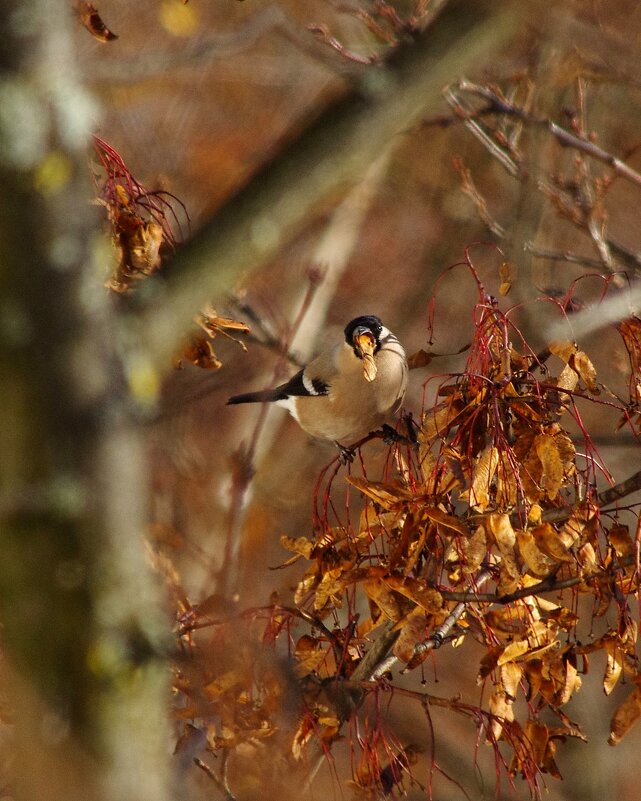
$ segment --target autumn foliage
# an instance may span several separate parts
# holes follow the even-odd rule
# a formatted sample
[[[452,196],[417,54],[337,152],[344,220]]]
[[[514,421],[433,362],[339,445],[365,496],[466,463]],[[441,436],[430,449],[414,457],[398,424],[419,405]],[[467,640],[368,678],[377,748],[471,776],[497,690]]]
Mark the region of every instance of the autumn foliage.
[[[641,487],[641,470],[616,485],[586,420],[605,413],[639,445],[641,393],[641,319],[633,313],[611,325],[626,360],[627,395],[602,383],[600,364],[572,334],[573,316],[582,306],[576,278],[564,292],[543,286],[534,302],[549,308],[567,335],[535,348],[519,326],[520,303],[510,301],[519,266],[500,249],[507,235],[463,156],[451,158],[462,191],[497,244],[462,245],[463,260],[442,272],[425,306],[428,345],[444,313],[441,292],[452,280],[469,282],[476,296],[468,311],[473,336],[461,349],[461,371],[436,376],[437,354],[422,349],[409,358],[416,382],[424,381],[424,408],[398,421],[399,441],[390,446],[381,474],[370,466],[370,441],[357,443],[358,458],[349,466],[334,458],[320,473],[310,507],[308,530],[296,537],[281,535],[282,565],[292,577],[289,596],[274,592],[261,607],[245,608],[216,593],[193,599],[178,569],[179,556],[159,538],[149,558],[166,581],[175,623],[176,645],[171,664],[177,757],[204,772],[227,799],[235,796],[227,769],[233,758],[250,761],[260,745],[265,776],[278,760],[311,782],[320,759],[332,765],[337,749],[348,753],[349,772],[335,775],[363,799],[402,793],[414,786],[430,795],[434,778],[444,773],[434,755],[439,735],[431,720],[435,710],[464,717],[475,741],[494,755],[497,798],[504,780],[515,785],[520,776],[533,798],[541,796],[547,777],[561,778],[557,754],[568,740],[585,740],[583,721],[571,719],[568,705],[585,682],[600,683],[606,697],[623,684],[627,693],[610,714],[609,745],[619,744],[641,716],[641,677],[637,657],[641,540],[638,504],[621,502]],[[582,78],[577,80],[578,109],[565,108],[562,126],[534,109],[531,78],[519,72],[499,85],[461,80],[444,89],[451,115],[424,119],[422,129],[463,125],[514,182],[530,180],[524,130],[544,130],[555,144],[574,153],[565,169],[539,179],[536,187],[559,219],[588,234],[600,260],[550,248],[544,257],[586,267],[599,289],[596,306],[627,288],[628,272],[639,268],[639,255],[608,239],[607,195],[616,176],[641,184],[641,177],[600,147],[584,123]],[[149,190],[133,177],[117,150],[95,137],[97,201],[105,208],[117,259],[106,286],[120,296],[135,291],[136,283],[155,274],[179,247],[190,221],[182,202],[165,190]],[[207,306],[176,348],[175,364],[218,370],[223,364],[212,343],[216,337],[230,338],[244,350],[254,343],[252,326]],[[424,676],[442,648],[458,648],[463,668],[481,688],[473,697],[436,695]],[[413,35],[428,4],[416,3],[417,14],[403,21],[387,3],[377,3],[374,11],[359,16],[369,31],[392,48]],[[409,742],[390,723],[392,707],[401,699],[415,704],[427,721],[423,741]],[[310,31],[349,63],[377,64],[377,56],[356,56],[323,26]],[[113,38],[91,5],[84,2],[81,21],[101,42]],[[234,485],[251,482],[252,462],[239,444]],[[412,770],[427,753],[428,779]],[[499,289],[494,297],[485,286],[491,281]],[[597,162],[604,172],[590,172],[588,165]]]
[[[409,440],[391,449],[385,481],[368,478],[366,448],[361,455],[359,476],[335,463],[326,469],[310,536],[280,539],[299,575],[292,600],[273,599],[270,605],[227,620],[216,595],[198,604],[189,603],[176,574],[164,565],[176,603],[180,654],[175,670],[176,716],[184,722],[178,749],[189,749],[199,765],[204,751],[226,754],[255,739],[276,738],[293,760],[307,762],[310,748],[326,754],[343,745],[345,728],[349,727],[348,747],[354,751],[351,781],[363,792],[390,791],[413,782],[412,765],[424,744],[401,742],[384,722],[381,697],[409,696],[429,714],[434,705],[467,716],[508,777],[523,776],[535,796],[542,790],[542,773],[560,778],[556,750],[569,738],[584,739],[580,721],[572,721],[564,709],[585,680],[600,681],[607,695],[621,682],[629,684],[628,695],[612,715],[609,743],[618,744],[641,715],[640,677],[635,656],[637,629],[635,610],[639,579],[638,531],[630,530],[613,505],[617,490],[597,493],[597,480],[606,469],[582,422],[582,406],[604,404],[619,411],[622,424],[630,425],[637,407],[639,319],[633,317],[619,327],[632,364],[631,396],[625,401],[612,398],[587,354],[571,341],[551,342],[541,354],[530,349],[502,302],[487,295],[469,254],[462,265],[479,291],[473,312],[475,331],[463,373],[440,378],[434,404],[424,410],[420,423],[408,423]],[[395,681],[409,671],[421,679],[423,662],[434,649],[453,646],[465,651],[472,639],[484,650],[476,665],[465,662],[483,688],[483,700],[439,697]],[[345,479],[361,502],[359,512],[355,497],[342,515],[332,504],[332,485]],[[606,654],[605,674],[595,677],[589,663],[595,652]],[[245,644],[230,648],[241,627]],[[553,300],[561,317],[568,305]],[[287,697],[290,719],[282,719]]]

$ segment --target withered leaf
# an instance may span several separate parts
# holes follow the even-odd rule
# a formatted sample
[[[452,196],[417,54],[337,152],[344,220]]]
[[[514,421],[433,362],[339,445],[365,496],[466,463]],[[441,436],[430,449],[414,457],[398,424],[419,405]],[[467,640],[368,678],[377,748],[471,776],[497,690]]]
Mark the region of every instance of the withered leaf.
[[[76,12],[82,25],[99,41],[104,42],[113,41],[119,37],[106,27],[97,9],[91,3],[84,0],[79,0],[76,5]]]
[[[324,573],[316,590],[314,601],[314,608],[321,611],[327,604],[337,607],[342,606],[342,592],[346,584],[343,568],[339,566],[328,570]]]
[[[381,611],[386,617],[395,622],[399,620],[402,616],[402,612],[399,601],[390,588],[379,578],[372,578],[363,582],[363,588],[368,597]]]
[[[525,531],[521,530],[517,532],[517,543],[519,552],[530,573],[539,578],[543,578],[549,575],[552,570],[557,563],[557,561],[544,553],[538,546],[534,537],[530,531]]]
[[[499,461],[499,452],[497,448],[493,446],[488,446],[484,450],[475,464],[472,471],[472,479],[469,493],[470,505],[477,511],[482,512],[486,510],[490,502],[490,489]]]
[[[503,732],[504,721],[514,721],[514,715],[513,698],[501,688],[493,692],[489,699],[489,711],[494,717],[490,724],[490,731],[493,739],[498,740]]]
[[[613,526],[608,530],[607,535],[608,541],[614,550],[617,556],[621,558],[628,556],[634,552],[635,547],[630,536],[628,527],[626,525],[618,524]]]
[[[557,561],[573,562],[573,557],[568,551],[568,546],[553,526],[547,522],[535,527],[531,530],[534,541],[537,547],[541,552],[552,560]]]
[[[499,277],[500,281],[499,292],[500,296],[506,296],[509,292],[514,281],[515,273],[513,265],[508,262],[502,262],[499,269]]]
[[[301,555],[308,560],[310,559],[315,545],[312,541],[305,537],[291,538],[283,534],[280,539],[281,546],[287,550],[288,550]]]
[[[394,655],[404,662],[408,663],[412,658],[414,654],[416,645],[420,642],[424,641],[426,637],[427,617],[424,612],[420,607],[416,607],[407,617],[403,624],[398,637],[394,645],[393,650]]]
[[[564,475],[564,468],[555,439],[555,438],[547,434],[540,434],[534,438],[534,446],[537,455],[541,463],[542,469],[540,483],[548,499],[553,500],[557,495],[563,483]]]
[[[371,482],[364,478],[356,476],[346,476],[346,480],[364,494],[370,498],[381,507],[389,511],[393,511],[399,509],[405,503],[412,498],[412,494],[404,488],[393,484],[386,484],[382,482]]]
[[[622,740],[641,717],[641,688],[639,680],[639,676],[637,676],[634,683],[638,684],[619,706],[612,717],[610,724],[610,732],[608,744],[612,746],[616,745]]]
[[[427,612],[432,613],[439,611],[443,606],[443,598],[440,592],[434,589],[426,587],[424,583],[419,579],[394,574],[390,574],[384,578],[385,583],[392,589],[408,598]]]
[[[451,530],[464,537],[470,537],[470,532],[466,524],[454,516],[447,513],[442,510],[435,507],[426,507],[421,510],[421,514],[434,522]]]

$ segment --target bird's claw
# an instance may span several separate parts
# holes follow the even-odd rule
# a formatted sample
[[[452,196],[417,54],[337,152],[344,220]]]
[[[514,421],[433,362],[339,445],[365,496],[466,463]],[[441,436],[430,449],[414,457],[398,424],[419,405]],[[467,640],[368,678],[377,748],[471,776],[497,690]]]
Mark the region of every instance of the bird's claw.
[[[335,443],[339,450],[339,463],[343,465],[351,464],[353,462],[355,455],[355,450],[337,442]]]
[[[403,435],[398,432],[391,426],[387,424],[383,424],[380,432],[377,433],[381,436],[385,444],[390,445],[402,442],[408,442],[408,439]]]

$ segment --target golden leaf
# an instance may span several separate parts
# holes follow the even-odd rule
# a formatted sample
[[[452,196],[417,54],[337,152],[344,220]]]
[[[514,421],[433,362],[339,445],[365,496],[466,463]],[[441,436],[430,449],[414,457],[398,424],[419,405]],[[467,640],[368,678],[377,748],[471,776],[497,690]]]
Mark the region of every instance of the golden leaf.
[[[506,296],[509,292],[513,283],[515,270],[512,264],[508,262],[502,262],[499,269],[499,277],[500,281],[499,292],[500,296]]]
[[[291,538],[287,536],[283,535],[280,539],[281,546],[285,549],[301,555],[309,560],[315,546],[314,543],[305,537]]]
[[[617,524],[609,529],[607,533],[608,541],[614,550],[617,556],[621,558],[629,555],[633,553],[635,549],[634,543],[632,542],[627,525]]]
[[[604,645],[607,656],[606,668],[603,681],[603,688],[606,695],[610,695],[618,681],[623,671],[623,651],[621,645],[617,639],[612,638],[605,641]]]
[[[504,690],[498,689],[489,697],[489,709],[490,713],[500,719],[493,719],[490,724],[490,731],[494,739],[499,739],[502,733],[503,729],[502,721],[514,721],[513,699]]]
[[[315,593],[314,606],[315,610],[320,610],[329,604],[336,607],[340,607],[342,603],[342,594],[345,584],[344,572],[342,567],[336,567],[328,570],[324,573]]]
[[[537,548],[545,555],[553,560],[559,561],[574,562],[573,556],[568,553],[568,547],[562,539],[554,527],[548,523],[544,523],[533,528],[532,533]]]
[[[477,511],[482,512],[486,510],[490,502],[490,489],[499,461],[499,453],[497,448],[493,446],[487,446],[479,457],[473,468],[471,485],[469,493],[470,505]]]
[[[557,496],[558,492],[562,485],[564,477],[564,471],[563,466],[555,438],[547,434],[540,434],[534,438],[534,447],[542,467],[542,472],[540,481],[541,487],[544,491],[548,499],[552,500]]]
[[[435,507],[426,507],[421,510],[421,514],[439,525],[452,530],[458,534],[466,538],[470,536],[470,532],[466,524],[454,516],[447,513],[442,510]]]
[[[596,382],[596,371],[591,361],[585,352],[579,351],[572,356],[571,365],[576,371],[590,392],[594,394],[599,394],[599,389]]]
[[[571,341],[553,341],[548,346],[549,351],[567,364],[568,364],[571,358],[577,351],[577,347],[575,343]]]
[[[618,744],[627,734],[631,728],[635,725],[641,715],[641,686],[639,686],[639,677],[634,678],[637,685],[619,706],[612,717],[610,725],[610,732],[608,744],[613,746]]]
[[[433,613],[439,611],[443,606],[443,597],[437,590],[426,587],[422,580],[414,578],[390,574],[384,578],[385,583],[392,589],[408,598],[429,613]]]
[[[368,597],[381,611],[386,617],[395,622],[401,619],[403,614],[398,600],[390,588],[379,578],[372,578],[363,582],[363,588]]]
[[[75,7],[76,12],[83,26],[99,41],[103,43],[117,39],[117,35],[107,28],[98,11],[92,4],[86,0],[80,0]]]
[[[426,637],[427,617],[424,612],[420,607],[416,607],[407,617],[403,624],[398,637],[394,645],[393,650],[394,655],[404,662],[408,662],[412,659],[417,644],[424,641]]]
[[[380,506],[389,511],[395,511],[402,507],[402,505],[412,498],[412,494],[402,487],[391,484],[386,484],[382,482],[371,482],[364,478],[355,476],[346,476],[346,480],[353,486]]]
[[[520,531],[517,532],[517,543],[519,552],[530,573],[540,578],[547,577],[558,562],[547,555],[537,546],[535,538],[530,531]]]
[[[530,643],[527,639],[523,639],[511,643],[504,648],[497,661],[497,665],[500,666],[513,661],[527,654],[531,649]]]

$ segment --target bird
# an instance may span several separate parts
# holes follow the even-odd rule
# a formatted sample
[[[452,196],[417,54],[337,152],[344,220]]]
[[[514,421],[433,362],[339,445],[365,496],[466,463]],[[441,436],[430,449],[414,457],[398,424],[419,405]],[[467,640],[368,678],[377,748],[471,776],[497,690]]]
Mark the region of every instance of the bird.
[[[339,448],[343,456],[349,460],[350,444],[367,435],[400,410],[407,386],[408,366],[406,354],[397,337],[374,314],[353,318],[344,328],[344,340],[324,350],[302,369],[286,382],[272,389],[236,395],[227,400],[228,405],[247,403],[275,403],[288,409],[303,430],[315,438],[333,441]]]

